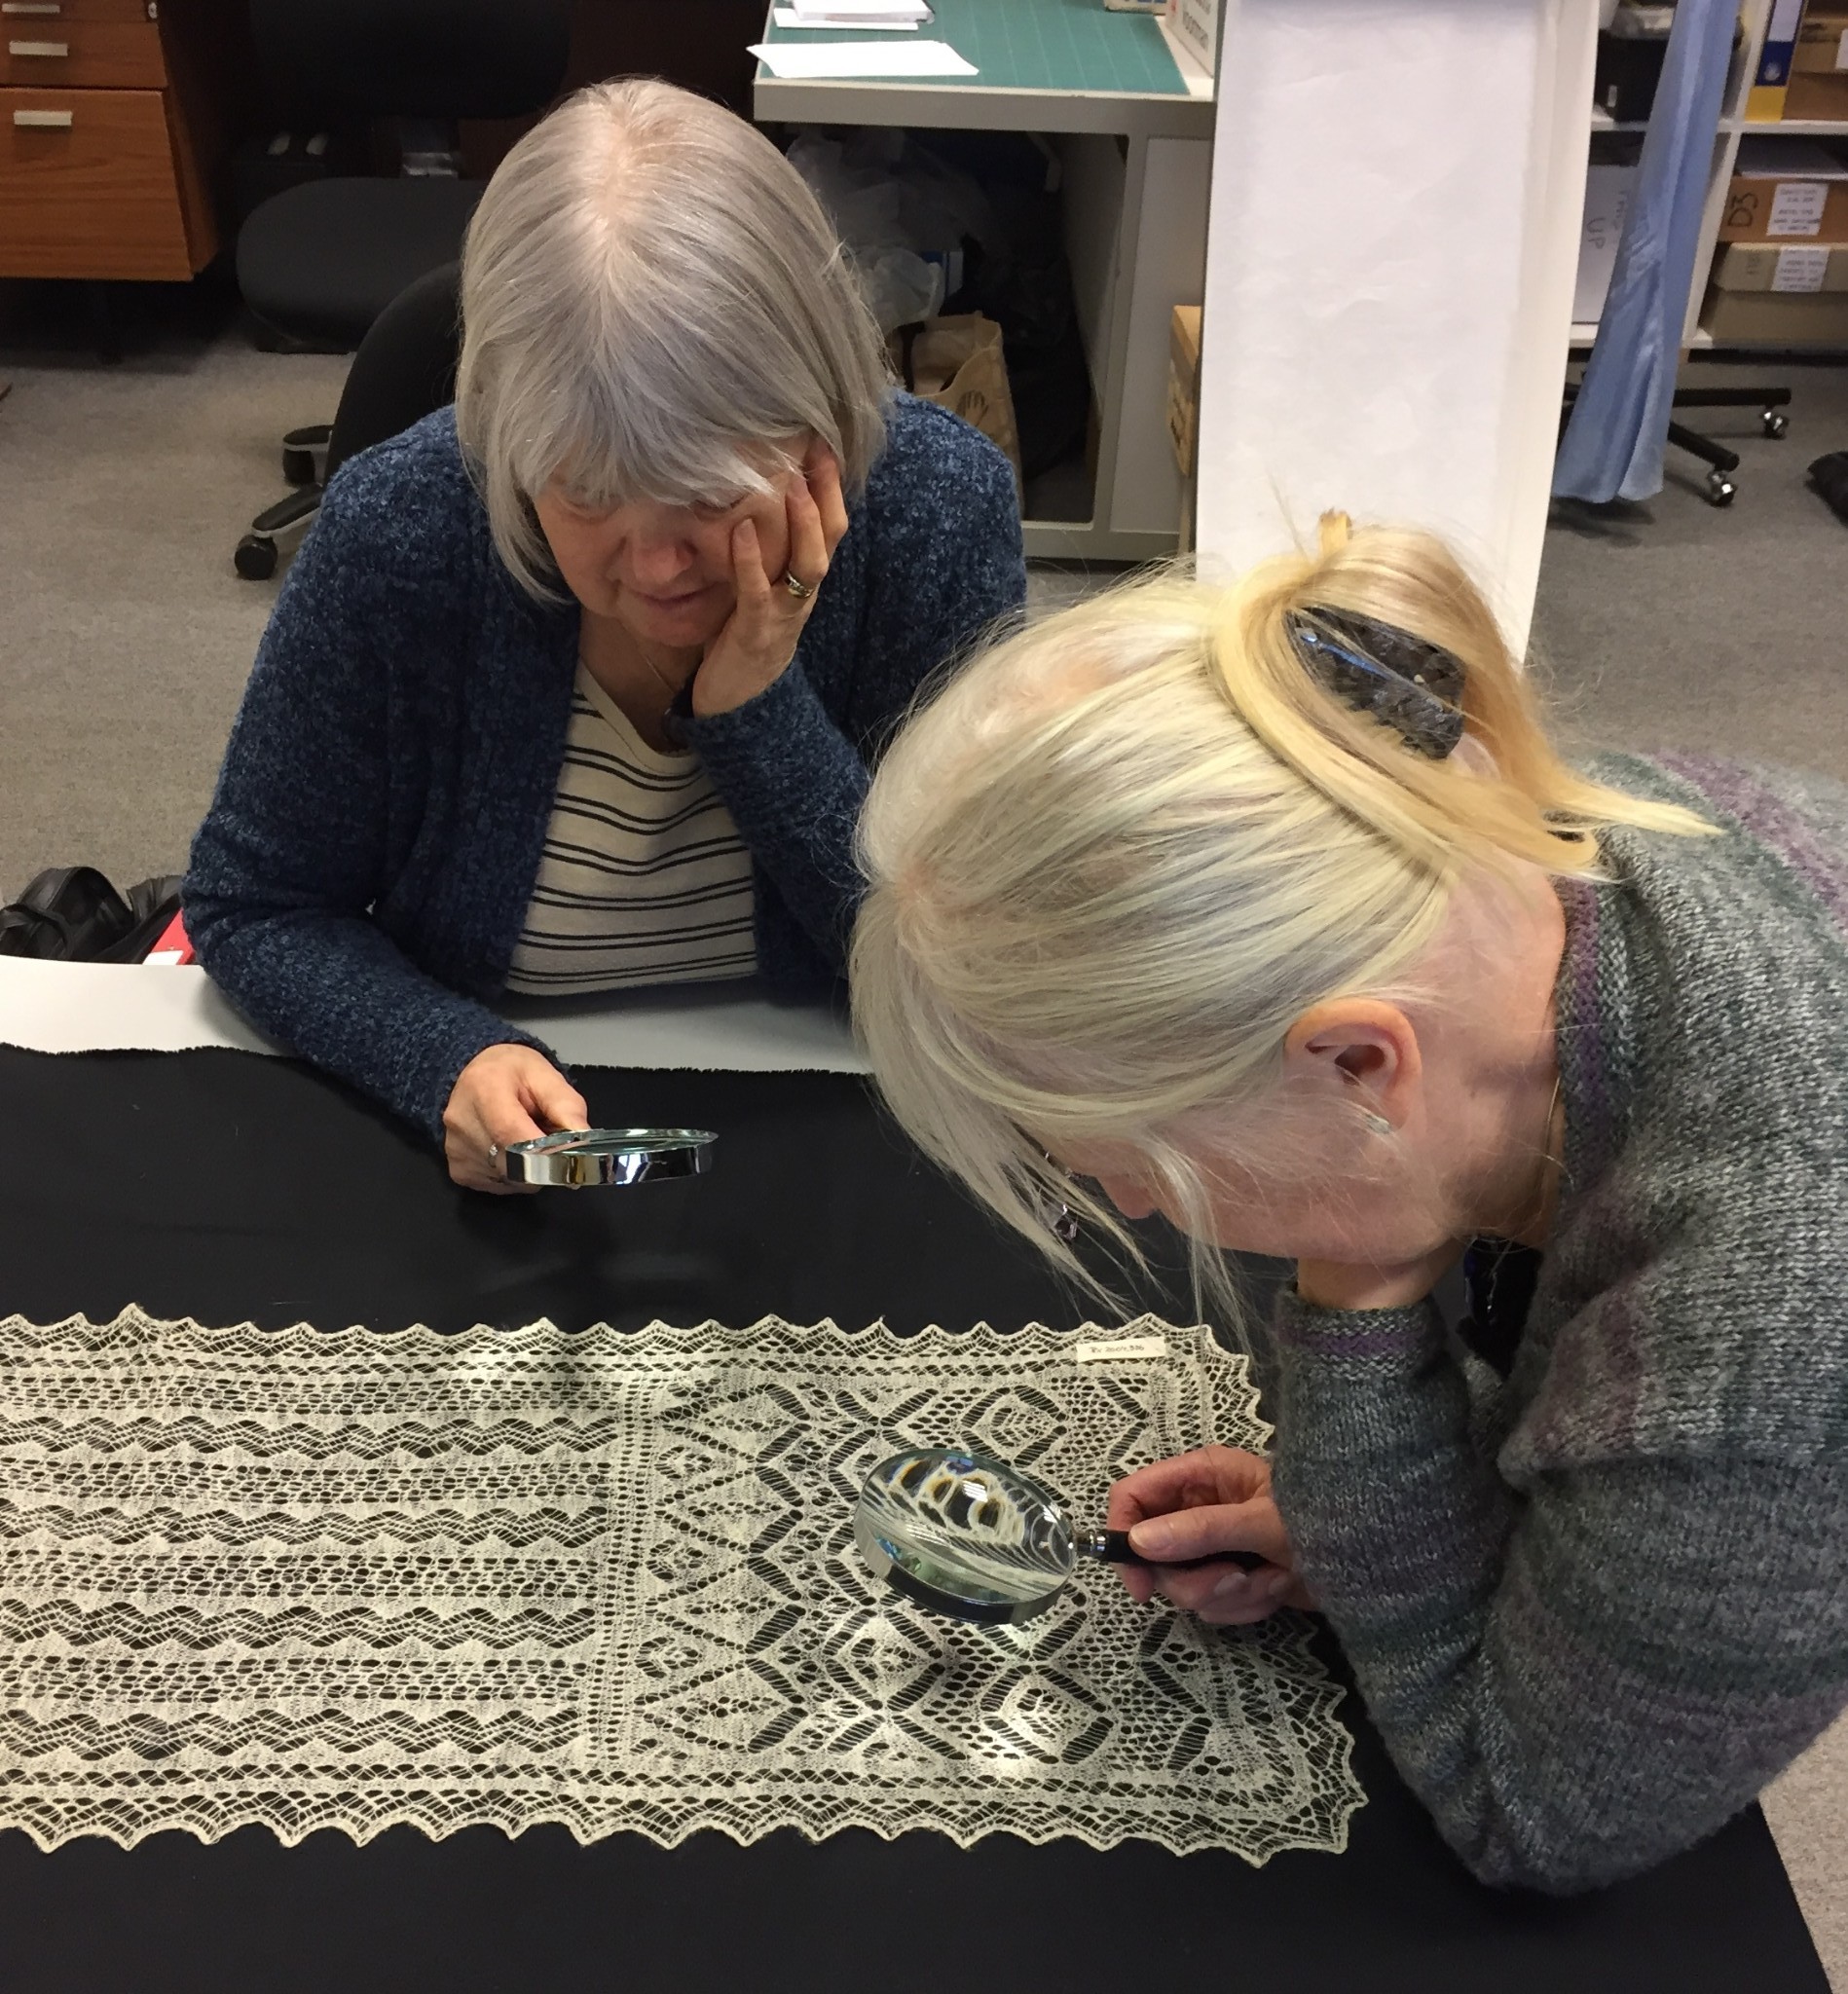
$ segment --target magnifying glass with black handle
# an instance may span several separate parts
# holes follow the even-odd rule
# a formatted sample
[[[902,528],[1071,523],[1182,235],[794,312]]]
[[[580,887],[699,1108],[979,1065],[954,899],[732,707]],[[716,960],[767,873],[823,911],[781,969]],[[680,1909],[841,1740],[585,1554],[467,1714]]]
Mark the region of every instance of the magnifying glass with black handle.
[[[880,1462],[866,1478],[855,1510],[856,1542],[869,1568],[896,1593],[935,1611],[982,1625],[1019,1624],[1047,1610],[1087,1560],[1167,1571],[1221,1564],[1253,1570],[1269,1562],[1256,1552],[1235,1551],[1164,1566],[1136,1556],[1125,1532],[1080,1530],[1051,1489],[1021,1471],[961,1448],[908,1450]]]

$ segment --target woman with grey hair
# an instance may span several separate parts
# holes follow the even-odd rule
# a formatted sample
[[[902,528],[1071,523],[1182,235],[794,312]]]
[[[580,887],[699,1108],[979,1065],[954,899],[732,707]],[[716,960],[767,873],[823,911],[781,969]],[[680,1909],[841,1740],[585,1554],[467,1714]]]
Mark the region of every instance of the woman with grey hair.
[[[513,148],[486,190],[465,240],[458,402],[343,468],[283,588],[259,653],[185,886],[186,920],[202,963],[254,1023],[434,1133],[458,1184],[503,1191],[506,1146],[588,1119],[585,1104],[537,1040],[496,1015],[494,999],[759,975],[779,988],[824,985],[840,973],[856,900],[851,835],[876,749],[929,674],[1024,599],[1024,572],[1013,473],[999,450],[943,410],[892,391],[880,337],[823,210],[770,141],[725,110],[659,82],[625,81],[581,92]]]

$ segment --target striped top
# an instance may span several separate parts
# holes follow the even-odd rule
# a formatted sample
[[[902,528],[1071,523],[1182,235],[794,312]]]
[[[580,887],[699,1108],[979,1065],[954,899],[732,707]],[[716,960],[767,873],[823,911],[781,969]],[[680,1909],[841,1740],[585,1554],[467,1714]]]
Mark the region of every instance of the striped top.
[[[533,895],[507,975],[507,990],[522,995],[563,995],[649,984],[746,978],[757,972],[751,855],[696,755],[659,752],[643,741],[633,724],[579,662],[565,753]]]

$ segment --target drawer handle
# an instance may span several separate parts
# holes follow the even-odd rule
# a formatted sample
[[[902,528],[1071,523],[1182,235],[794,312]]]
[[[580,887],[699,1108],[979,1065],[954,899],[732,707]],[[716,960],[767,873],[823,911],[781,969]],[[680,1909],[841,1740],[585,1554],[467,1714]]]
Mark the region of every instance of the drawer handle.
[[[73,128],[73,112],[69,110],[43,110],[16,109],[13,113],[13,123],[16,128],[55,129],[68,129]]]
[[[61,13],[61,0],[0,0],[0,16],[33,16],[55,17]]]
[[[55,58],[67,58],[70,53],[68,42],[12,40],[8,45],[9,55],[14,57]]]

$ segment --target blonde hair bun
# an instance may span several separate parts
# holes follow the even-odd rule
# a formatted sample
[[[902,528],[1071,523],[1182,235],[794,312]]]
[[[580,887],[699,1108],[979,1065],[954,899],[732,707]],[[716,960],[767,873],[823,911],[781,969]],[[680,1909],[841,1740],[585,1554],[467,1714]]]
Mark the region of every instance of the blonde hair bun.
[[[1222,590],[1170,570],[1107,592],[991,644],[909,722],[876,771],[858,832],[868,887],[850,957],[855,1020],[888,1103],[919,1144],[1008,1221],[1076,1270],[1038,1215],[1053,1195],[1113,1231],[1107,1210],[1057,1183],[1035,1144],[1083,1139],[1131,1144],[1180,1212],[1201,1194],[1171,1135],[1189,1117],[1266,1093],[1293,1021],[1331,995],[1393,988],[1432,942],[1460,883],[1488,868],[1599,878],[1599,831],[1615,824],[1684,835],[1707,829],[1689,813],[1624,795],[1576,772],[1558,756],[1487,603],[1450,549],[1427,533],[1352,523],[1327,514],[1314,551],[1281,556]],[[1442,760],[1411,750],[1393,727],[1346,704],[1307,664],[1292,620],[1315,611],[1369,620],[1449,653],[1462,668],[1463,745]]]

